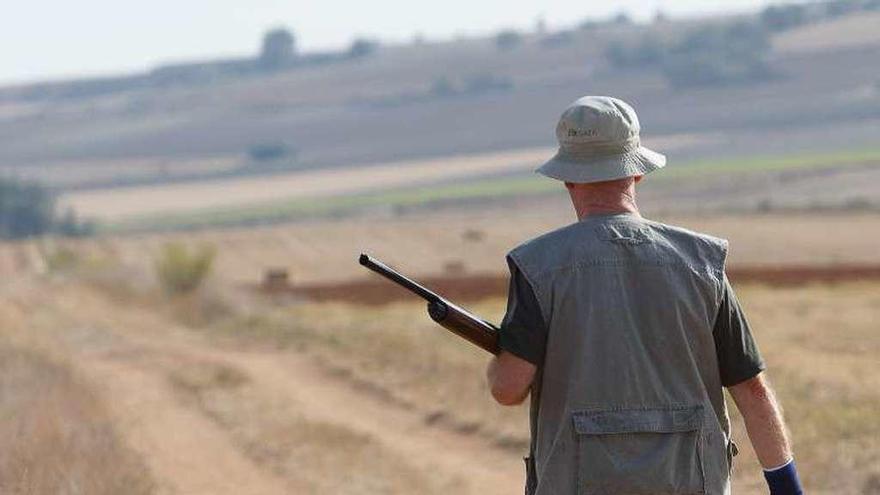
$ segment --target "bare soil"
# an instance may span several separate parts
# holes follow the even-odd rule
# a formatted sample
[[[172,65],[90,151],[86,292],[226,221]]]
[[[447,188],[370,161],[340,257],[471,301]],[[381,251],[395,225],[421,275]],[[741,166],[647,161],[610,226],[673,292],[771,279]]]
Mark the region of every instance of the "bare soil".
[[[363,389],[343,375],[329,371],[300,353],[288,351],[271,352],[221,349],[206,343],[200,335],[145,310],[127,307],[120,311],[111,300],[83,286],[51,287],[36,285],[18,290],[13,297],[17,304],[39,316],[27,322],[33,331],[44,333],[70,352],[77,368],[110,403],[111,415],[129,445],[144,458],[158,485],[158,493],[255,494],[324,492],[313,488],[316,476],[331,493],[441,493],[446,489],[475,494],[518,492],[521,484],[521,461],[507,451],[478,436],[433,424],[421,413]],[[184,369],[211,369],[219,366],[226,371],[220,386],[247,391],[232,398],[286,404],[285,409],[301,419],[298,430],[284,432],[289,442],[304,437],[302,428],[328,432],[327,424],[354,440],[348,447],[372,444],[374,458],[383,459],[386,473],[374,472],[376,460],[360,460],[365,466],[353,466],[346,450],[332,454],[333,466],[320,465],[321,458],[303,459],[297,470],[283,471],[249,447],[244,435],[220,412],[202,409],[181,398],[179,380],[172,379]],[[332,435],[305,436],[306,447],[320,451],[334,447]],[[242,429],[261,429],[270,421],[251,409]],[[52,309],[35,310],[32,304],[51,299]],[[283,432],[263,431],[263,436],[277,436]]]

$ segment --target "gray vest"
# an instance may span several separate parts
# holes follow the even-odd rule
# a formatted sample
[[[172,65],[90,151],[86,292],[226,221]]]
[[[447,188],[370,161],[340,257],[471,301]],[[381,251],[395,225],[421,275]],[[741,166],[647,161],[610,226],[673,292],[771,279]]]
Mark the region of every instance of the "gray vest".
[[[532,391],[534,465],[537,482],[530,491],[540,495],[638,495],[729,494],[731,441],[712,331],[722,295],[727,241],[623,214],[593,217],[526,242],[509,253],[533,289],[549,329],[545,360]]]

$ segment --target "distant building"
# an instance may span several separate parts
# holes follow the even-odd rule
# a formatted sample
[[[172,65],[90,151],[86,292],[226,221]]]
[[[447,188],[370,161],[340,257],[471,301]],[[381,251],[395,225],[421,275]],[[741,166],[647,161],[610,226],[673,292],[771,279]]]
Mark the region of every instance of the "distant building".
[[[283,28],[274,29],[266,33],[263,39],[262,48],[258,60],[258,64],[262,69],[269,70],[277,70],[293,63],[295,56],[295,39],[292,33],[288,30]]]

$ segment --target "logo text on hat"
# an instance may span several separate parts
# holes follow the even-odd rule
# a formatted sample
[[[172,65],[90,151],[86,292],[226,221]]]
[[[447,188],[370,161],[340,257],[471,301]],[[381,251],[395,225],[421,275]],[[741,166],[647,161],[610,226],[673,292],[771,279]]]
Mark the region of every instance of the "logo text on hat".
[[[594,137],[598,136],[598,131],[595,129],[568,129],[568,137]]]

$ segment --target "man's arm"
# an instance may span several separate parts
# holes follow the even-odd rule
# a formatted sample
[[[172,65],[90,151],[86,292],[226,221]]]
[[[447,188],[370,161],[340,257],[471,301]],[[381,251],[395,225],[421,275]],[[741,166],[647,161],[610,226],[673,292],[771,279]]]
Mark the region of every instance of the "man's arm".
[[[535,365],[506,351],[502,351],[499,355],[492,359],[487,369],[487,378],[492,396],[498,403],[508,406],[520,405],[527,397],[537,369]]]
[[[507,311],[501,325],[498,342],[501,351],[489,364],[487,375],[490,390],[496,401],[503,405],[517,405],[523,402],[528,395],[538,367],[543,363],[547,334],[547,329],[533,289],[523,275],[512,258],[508,257],[508,265],[511,272]]]
[[[780,408],[763,373],[765,365],[752,335],[747,321],[731,286],[725,277],[724,291],[713,331],[722,385],[728,389],[744,419],[749,437],[762,467],[772,495],[798,495],[802,492]]]
[[[743,417],[748,435],[763,469],[773,469],[781,466],[792,460],[792,452],[780,407],[768,382],[764,377],[764,373],[760,373],[755,377],[728,388],[738,409]]]
[[[791,448],[780,407],[769,384],[762,373],[754,377],[728,388],[744,420],[748,435],[761,465],[764,469],[764,473],[771,495],[802,495],[803,491],[793,457]]]

